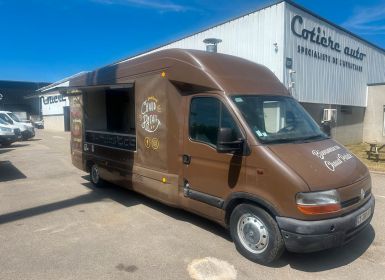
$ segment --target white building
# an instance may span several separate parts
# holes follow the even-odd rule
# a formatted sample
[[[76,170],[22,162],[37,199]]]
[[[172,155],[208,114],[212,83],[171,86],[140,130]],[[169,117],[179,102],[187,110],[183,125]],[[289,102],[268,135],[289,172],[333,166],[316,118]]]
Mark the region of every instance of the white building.
[[[264,65],[271,69],[275,74],[291,91],[293,95],[307,110],[320,125],[323,120],[332,119],[332,136],[344,144],[375,140],[384,142],[385,140],[370,134],[370,130],[366,130],[363,136],[365,112],[371,109],[368,105],[368,84],[385,83],[385,50],[369,42],[290,1],[277,1],[273,4],[253,12],[152,50],[150,52],[171,48],[181,48],[205,50],[206,46],[202,41],[207,38],[217,38],[223,41],[217,46],[218,52],[238,56]],[[370,121],[385,136],[383,105],[381,122],[374,124]],[[380,101],[385,105],[385,91],[381,91]]]
[[[369,42],[290,1],[281,0],[246,15],[228,21],[139,55],[121,61],[116,64],[148,53],[170,48],[180,48],[206,50],[206,46],[202,40],[209,38],[217,38],[223,41],[217,46],[218,52],[238,56],[264,65],[271,69],[280,80],[289,88],[293,95],[307,110],[319,124],[326,120],[331,122],[333,137],[345,144],[376,140],[385,143],[384,115],[385,109],[385,86],[377,86],[385,83],[385,50]],[[375,91],[368,85],[376,85]],[[366,113],[375,110],[375,115]],[[378,106],[372,108],[373,103]]]
[[[45,129],[63,131],[70,131],[70,114],[69,101],[68,97],[63,96],[60,92],[56,89],[69,86],[69,80],[77,76],[85,73],[86,72],[81,72],[72,76],[59,81],[45,87],[39,89],[39,94],[41,113],[42,117],[44,121],[44,125]]]

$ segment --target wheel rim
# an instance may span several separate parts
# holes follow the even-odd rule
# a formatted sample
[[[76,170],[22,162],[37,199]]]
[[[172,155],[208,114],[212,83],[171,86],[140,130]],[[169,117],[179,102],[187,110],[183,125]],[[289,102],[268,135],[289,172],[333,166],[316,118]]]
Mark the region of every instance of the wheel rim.
[[[265,251],[268,245],[269,241],[269,236],[268,231],[265,224],[257,217],[251,214],[243,214],[238,221],[237,230],[238,236],[240,241],[245,248],[252,253],[259,254]]]
[[[94,184],[97,184],[99,181],[99,173],[97,165],[93,165],[92,167],[91,174],[91,179]]]

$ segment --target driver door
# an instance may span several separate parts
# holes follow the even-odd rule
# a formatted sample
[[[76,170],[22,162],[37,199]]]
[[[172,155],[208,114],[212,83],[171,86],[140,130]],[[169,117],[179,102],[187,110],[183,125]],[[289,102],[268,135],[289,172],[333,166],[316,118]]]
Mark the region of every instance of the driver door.
[[[244,137],[235,118],[222,100],[218,97],[199,95],[197,96],[188,97],[189,110],[185,125],[183,148],[183,163],[184,195],[190,199],[219,208],[222,206],[224,201],[230,192],[240,184],[244,183],[245,177],[243,169],[244,159],[244,155],[235,155],[231,153],[218,153],[216,149],[217,143],[217,135],[220,127],[231,128],[239,138]],[[190,208],[195,203],[190,203]],[[200,207],[199,203],[194,206]],[[200,209],[207,209],[207,206]]]

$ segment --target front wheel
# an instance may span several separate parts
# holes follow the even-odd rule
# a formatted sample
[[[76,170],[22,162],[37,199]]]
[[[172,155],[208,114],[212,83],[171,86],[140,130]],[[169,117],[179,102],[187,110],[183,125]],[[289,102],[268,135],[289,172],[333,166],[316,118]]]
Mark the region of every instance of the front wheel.
[[[102,187],[104,182],[100,177],[99,169],[97,164],[93,164],[91,167],[90,174],[90,180],[92,184],[96,187]]]
[[[1,144],[2,147],[6,147],[6,148],[11,146],[12,142],[6,142]]]
[[[284,250],[284,242],[277,224],[275,221],[267,212],[260,208],[250,204],[239,204],[233,211],[230,218],[230,233],[237,249],[243,256],[255,262],[262,264],[267,264],[276,260],[281,256]]]

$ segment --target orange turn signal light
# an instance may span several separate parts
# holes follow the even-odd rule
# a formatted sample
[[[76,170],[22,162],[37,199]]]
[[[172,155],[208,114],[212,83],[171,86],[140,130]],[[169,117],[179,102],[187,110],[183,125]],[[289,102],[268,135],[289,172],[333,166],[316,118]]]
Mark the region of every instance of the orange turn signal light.
[[[315,215],[322,214],[333,213],[337,212],[341,210],[341,205],[339,204],[334,204],[314,205],[301,205],[297,204],[297,206],[298,210],[307,215]]]

